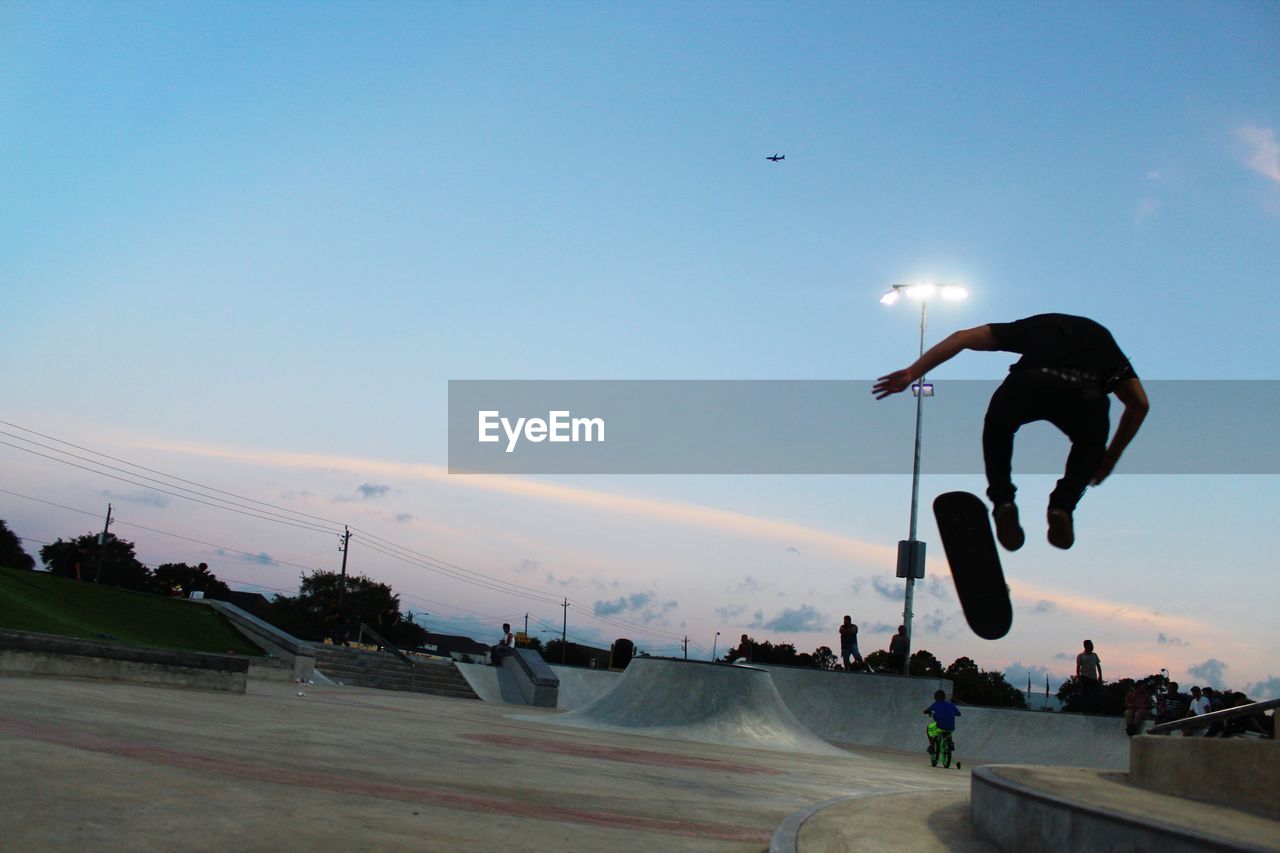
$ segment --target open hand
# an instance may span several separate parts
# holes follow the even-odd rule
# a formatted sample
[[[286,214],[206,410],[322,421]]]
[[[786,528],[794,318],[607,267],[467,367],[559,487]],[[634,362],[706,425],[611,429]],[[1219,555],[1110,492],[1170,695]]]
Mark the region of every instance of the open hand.
[[[903,369],[879,378],[873,386],[872,392],[878,400],[903,391],[910,386],[913,379],[908,369]]]

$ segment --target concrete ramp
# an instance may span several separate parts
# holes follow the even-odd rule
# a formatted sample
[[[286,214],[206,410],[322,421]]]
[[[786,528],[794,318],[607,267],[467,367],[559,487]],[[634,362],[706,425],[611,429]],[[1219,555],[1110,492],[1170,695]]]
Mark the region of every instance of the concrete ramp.
[[[557,697],[557,708],[566,711],[577,709],[593,701],[613,689],[623,677],[623,672],[552,664],[551,668],[560,681]]]
[[[934,690],[943,689],[950,697],[952,686],[948,679],[851,673],[774,665],[759,665],[769,673],[782,699],[809,730],[828,741],[922,752],[926,741],[924,735],[927,719],[921,711],[933,701]],[[969,714],[966,707],[962,711],[966,722]]]
[[[761,664],[767,670],[785,703],[809,730],[830,742],[924,752],[927,720],[921,710],[930,704],[935,689],[943,689],[950,697],[953,687],[947,679],[836,672]],[[1130,744],[1121,718],[970,706],[962,704],[955,737],[958,756],[966,763],[1010,763],[1060,765],[1115,770],[1128,769]]]
[[[612,690],[576,710],[553,717],[521,717],[549,724],[739,746],[823,755],[848,756],[806,729],[783,702],[768,673],[753,667],[635,657]]]

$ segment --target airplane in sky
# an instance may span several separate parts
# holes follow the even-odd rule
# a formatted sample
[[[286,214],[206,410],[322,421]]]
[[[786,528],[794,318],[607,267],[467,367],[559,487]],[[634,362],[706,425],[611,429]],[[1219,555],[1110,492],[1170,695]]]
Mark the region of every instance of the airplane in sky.
[[[785,154],[780,155],[776,153],[775,154],[765,158],[775,163],[785,159]]]

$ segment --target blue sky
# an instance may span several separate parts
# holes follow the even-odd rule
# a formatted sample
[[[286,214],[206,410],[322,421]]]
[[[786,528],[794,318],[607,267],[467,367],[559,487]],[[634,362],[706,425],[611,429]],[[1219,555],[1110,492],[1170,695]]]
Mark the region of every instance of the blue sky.
[[[560,596],[629,621],[632,628],[582,618],[583,639],[629,632],[654,649],[688,633],[695,649],[743,631],[806,648],[830,642],[844,612],[864,626],[863,651],[884,646],[902,606],[886,550],[906,534],[908,477],[600,477],[467,480],[443,476],[448,379],[874,378],[911,360],[918,317],[876,303],[888,283],[930,277],[966,282],[971,300],[932,311],[931,341],[953,328],[1050,310],[1087,314],[1110,326],[1144,378],[1276,379],[1280,254],[1280,12],[1273,3],[1188,4],[33,3],[0,7],[0,274],[3,420],[197,482],[356,527],[541,597],[485,591],[374,553],[359,568],[427,602],[433,617],[475,619],[478,632],[526,609],[558,626]],[[1081,505],[1079,546],[1061,555],[1038,539],[1007,561],[1019,614],[1010,638],[983,644],[966,633],[939,561],[917,607],[917,648],[1065,675],[1084,635],[1095,639],[1109,676],[1218,665],[1235,686],[1274,678],[1275,478],[1118,476]],[[0,445],[4,489],[92,512],[118,499],[123,519],[276,560],[336,568],[326,537],[212,510]],[[205,560],[237,580],[290,590],[300,570],[135,529],[144,561]],[[90,529],[91,518],[0,493],[0,513],[21,536],[44,541]],[[938,379],[998,377],[1009,358],[985,353],[948,364]],[[924,493],[983,486],[974,478],[925,478]],[[1052,477],[1019,480],[1031,507],[1050,490]],[[920,535],[941,552],[927,518]]]

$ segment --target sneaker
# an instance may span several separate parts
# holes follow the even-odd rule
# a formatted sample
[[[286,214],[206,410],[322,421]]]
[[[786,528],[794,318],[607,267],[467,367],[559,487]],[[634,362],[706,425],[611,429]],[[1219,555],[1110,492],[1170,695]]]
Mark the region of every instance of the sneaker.
[[[1021,548],[1025,540],[1025,534],[1019,523],[1018,510],[1015,503],[1007,502],[999,505],[993,510],[997,538],[1001,545],[1008,551],[1015,551]]]
[[[1050,506],[1047,513],[1048,529],[1047,537],[1050,544],[1063,550],[1071,548],[1074,542],[1073,517],[1070,511]]]

